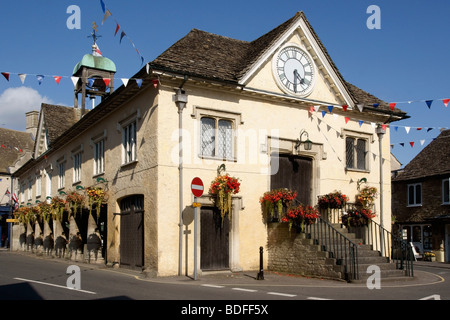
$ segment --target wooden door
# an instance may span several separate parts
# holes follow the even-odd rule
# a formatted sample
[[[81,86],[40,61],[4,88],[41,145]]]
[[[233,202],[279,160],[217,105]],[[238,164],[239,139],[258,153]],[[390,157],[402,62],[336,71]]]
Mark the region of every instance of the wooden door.
[[[201,246],[200,255],[200,268],[203,270],[220,270],[229,269],[229,221],[228,216],[225,216],[223,220],[219,211],[213,207],[202,207],[201,212],[200,226],[201,228],[200,242]]]
[[[271,189],[286,188],[297,191],[297,200],[304,205],[311,205],[312,169],[312,159],[298,156],[280,154],[278,155],[274,155],[271,160],[273,168],[276,168],[278,163],[278,170],[274,170],[271,179]]]
[[[139,195],[126,198],[122,200],[120,205],[121,209],[121,220],[120,225],[121,229],[120,236],[120,262],[121,266],[137,269],[144,267],[144,197]]]

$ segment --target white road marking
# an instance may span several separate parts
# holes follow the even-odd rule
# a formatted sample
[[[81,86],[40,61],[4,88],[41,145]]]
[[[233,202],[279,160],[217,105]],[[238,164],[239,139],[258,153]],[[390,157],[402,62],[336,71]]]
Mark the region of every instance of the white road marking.
[[[74,289],[66,286],[64,286],[48,283],[32,280],[20,278],[14,278],[14,280],[18,280],[21,281],[34,283],[44,285],[56,287],[71,290],[85,293],[92,294],[96,294],[95,292],[83,290]]]
[[[294,297],[297,295],[293,294],[289,294],[274,292],[269,292],[267,294],[274,295],[283,296],[290,297]]]
[[[232,288],[232,290],[242,291],[247,292],[257,292],[258,290],[251,289],[239,288]]]
[[[202,284],[201,286],[216,288],[224,288],[224,286],[215,285],[209,284]]]

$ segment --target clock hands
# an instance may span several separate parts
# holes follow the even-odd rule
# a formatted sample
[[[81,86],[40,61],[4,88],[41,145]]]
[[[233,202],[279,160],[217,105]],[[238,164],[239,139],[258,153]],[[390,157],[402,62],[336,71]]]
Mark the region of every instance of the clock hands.
[[[297,70],[298,69],[294,69],[293,73],[294,75],[294,92],[297,93],[297,78],[301,81],[299,82],[301,85],[305,83],[303,78],[301,78]]]

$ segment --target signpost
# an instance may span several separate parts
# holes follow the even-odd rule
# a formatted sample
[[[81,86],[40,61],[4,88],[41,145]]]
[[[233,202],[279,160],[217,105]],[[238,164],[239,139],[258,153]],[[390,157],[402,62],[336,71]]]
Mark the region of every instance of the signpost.
[[[197,202],[197,198],[202,196],[204,190],[204,186],[202,180],[197,177],[192,180],[191,187],[192,194],[194,195],[194,201],[193,205],[194,209],[194,280],[197,280],[197,212],[197,208],[200,207],[200,203]]]

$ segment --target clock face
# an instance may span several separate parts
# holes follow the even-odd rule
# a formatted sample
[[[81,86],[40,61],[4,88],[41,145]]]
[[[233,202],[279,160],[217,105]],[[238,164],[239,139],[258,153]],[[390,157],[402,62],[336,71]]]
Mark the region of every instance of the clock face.
[[[278,84],[285,92],[301,96],[305,96],[309,94],[313,87],[315,76],[314,65],[309,55],[298,47],[292,45],[284,48],[277,54],[273,62],[273,71]]]

